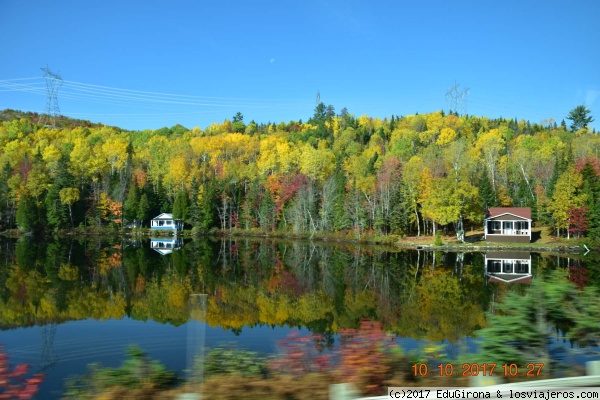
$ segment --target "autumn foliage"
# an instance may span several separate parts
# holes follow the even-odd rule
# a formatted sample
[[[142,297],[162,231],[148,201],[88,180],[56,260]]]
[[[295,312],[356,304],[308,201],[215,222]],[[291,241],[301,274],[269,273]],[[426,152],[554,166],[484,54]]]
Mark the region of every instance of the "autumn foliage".
[[[382,322],[363,320],[360,324],[359,329],[345,329],[340,332],[340,357],[338,373],[342,381],[346,382],[355,383],[357,387],[363,388],[366,393],[377,394],[386,386],[386,381],[392,377],[392,371],[390,360],[393,350],[398,349],[398,345],[392,341],[392,337],[384,333]]]
[[[587,130],[573,132],[549,119],[537,124],[522,120],[471,116],[441,112],[385,118],[353,115],[346,111],[336,116],[333,108],[320,104],[309,122],[251,123],[242,131],[243,121],[214,123],[204,129],[178,127],[132,132],[101,126],[48,129],[25,119],[0,122],[0,227],[30,231],[88,228],[115,228],[148,226],[148,219],[163,212],[179,212],[188,227],[207,232],[213,230],[273,231],[306,235],[342,234],[360,239],[366,232],[381,236],[434,234],[438,228],[457,233],[480,227],[486,206],[532,206],[534,222],[554,227],[557,236],[600,236],[600,219],[590,217],[600,208],[600,138]],[[584,207],[591,211],[585,216],[568,214]],[[185,196],[183,209],[175,204]]]
[[[0,347],[0,399],[32,399],[34,395],[38,392],[39,386],[42,382],[43,378],[43,374],[35,374],[27,378],[29,368],[27,364],[20,364],[11,369],[8,357],[3,351],[2,347]]]
[[[311,373],[329,373],[332,379],[338,382],[351,383],[366,394],[380,394],[391,378],[403,368],[408,370],[408,361],[400,355],[398,344],[393,341],[393,337],[384,332],[382,323],[368,320],[362,320],[358,329],[344,329],[340,331],[339,345],[329,349],[320,348],[319,344],[323,339],[322,335],[303,336],[297,331],[292,331],[288,337],[280,342],[280,351],[281,357],[272,362],[270,366],[271,370],[277,373],[285,373],[297,376],[301,376]]]

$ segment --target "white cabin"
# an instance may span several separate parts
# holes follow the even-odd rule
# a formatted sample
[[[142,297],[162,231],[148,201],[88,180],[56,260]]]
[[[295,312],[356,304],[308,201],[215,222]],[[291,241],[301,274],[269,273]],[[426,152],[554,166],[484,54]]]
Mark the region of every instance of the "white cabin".
[[[150,226],[151,230],[171,230],[174,232],[183,231],[183,221],[179,219],[174,219],[172,213],[163,213],[158,216],[152,219]]]

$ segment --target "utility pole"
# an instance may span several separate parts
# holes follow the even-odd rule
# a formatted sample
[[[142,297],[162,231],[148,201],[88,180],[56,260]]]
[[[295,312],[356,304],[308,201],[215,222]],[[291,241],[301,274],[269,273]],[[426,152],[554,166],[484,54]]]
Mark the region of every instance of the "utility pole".
[[[44,124],[48,118],[52,121],[52,128],[56,128],[56,119],[57,115],[60,115],[60,111],[58,103],[58,88],[64,83],[59,73],[53,73],[48,67],[40,69],[44,72],[44,77],[46,80],[47,95],[46,104],[44,112],[40,117],[39,124]]]

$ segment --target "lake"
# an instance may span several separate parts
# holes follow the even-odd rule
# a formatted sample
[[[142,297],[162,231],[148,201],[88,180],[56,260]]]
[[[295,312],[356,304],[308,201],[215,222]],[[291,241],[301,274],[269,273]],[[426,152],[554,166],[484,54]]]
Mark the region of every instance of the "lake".
[[[507,253],[458,253],[403,250],[389,246],[288,240],[200,238],[191,240],[111,238],[101,239],[93,237],[44,241],[26,237],[17,240],[3,239],[0,243],[0,341],[12,364],[28,362],[33,372],[42,371],[46,374],[38,399],[60,398],[66,377],[85,372],[88,363],[117,366],[124,360],[127,347],[134,343],[167,366],[183,374],[201,337],[207,348],[233,343],[240,348],[271,354],[277,351],[278,342],[296,328],[305,333],[320,333],[324,347],[334,344],[339,329],[357,327],[362,319],[381,321],[386,330],[396,335],[401,346],[410,351],[427,342],[445,343],[448,355],[454,357],[465,347],[474,349],[473,333],[486,325],[486,313],[509,292],[522,293],[532,280],[543,278],[556,269],[566,269],[570,280],[579,286],[600,286],[597,260],[591,257],[546,255],[517,252]],[[207,293],[206,324],[190,321],[189,296],[194,293]]]

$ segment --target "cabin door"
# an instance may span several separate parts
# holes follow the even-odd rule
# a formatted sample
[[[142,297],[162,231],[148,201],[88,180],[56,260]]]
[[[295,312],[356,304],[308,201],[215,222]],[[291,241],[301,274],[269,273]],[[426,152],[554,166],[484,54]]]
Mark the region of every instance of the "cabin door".
[[[503,224],[503,234],[506,235],[512,235],[513,233],[513,222],[511,221],[504,221]]]

